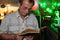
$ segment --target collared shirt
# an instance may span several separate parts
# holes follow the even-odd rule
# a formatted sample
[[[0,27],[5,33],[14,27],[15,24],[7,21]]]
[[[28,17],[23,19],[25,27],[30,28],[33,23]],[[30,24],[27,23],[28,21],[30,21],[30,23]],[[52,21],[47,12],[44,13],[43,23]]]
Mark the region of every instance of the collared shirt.
[[[38,23],[36,18],[35,15],[31,14],[26,16],[23,21],[22,18],[20,16],[18,11],[15,12],[7,15],[6,15],[2,21],[0,28],[0,33],[7,33],[12,34],[16,34],[20,33],[26,29],[29,28],[40,29],[38,27]]]

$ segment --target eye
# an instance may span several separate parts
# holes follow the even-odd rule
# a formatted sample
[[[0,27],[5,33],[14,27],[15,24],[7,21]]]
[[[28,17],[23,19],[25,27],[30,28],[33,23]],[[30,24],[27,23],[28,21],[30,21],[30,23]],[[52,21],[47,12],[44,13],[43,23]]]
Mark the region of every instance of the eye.
[[[27,9],[27,7],[24,7],[24,9]]]

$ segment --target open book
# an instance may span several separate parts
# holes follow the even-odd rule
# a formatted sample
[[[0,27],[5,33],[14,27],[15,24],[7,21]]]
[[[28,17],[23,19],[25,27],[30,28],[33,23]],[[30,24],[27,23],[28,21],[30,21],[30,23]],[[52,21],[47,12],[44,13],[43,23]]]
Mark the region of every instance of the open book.
[[[40,33],[40,30],[38,29],[27,29],[23,31],[18,35],[24,35],[31,34],[29,35],[33,34]]]

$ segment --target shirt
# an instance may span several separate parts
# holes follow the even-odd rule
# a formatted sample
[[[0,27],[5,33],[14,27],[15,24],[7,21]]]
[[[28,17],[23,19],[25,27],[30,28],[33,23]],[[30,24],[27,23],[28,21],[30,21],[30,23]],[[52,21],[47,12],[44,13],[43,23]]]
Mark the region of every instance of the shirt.
[[[36,18],[34,14],[33,16],[32,12],[31,14],[26,16],[23,21],[22,18],[20,16],[18,11],[17,11],[15,12],[14,12],[10,14],[6,15],[2,21],[0,28],[0,33],[5,33],[12,34],[16,34],[20,33],[26,29],[29,28],[40,29],[38,27],[38,23]]]

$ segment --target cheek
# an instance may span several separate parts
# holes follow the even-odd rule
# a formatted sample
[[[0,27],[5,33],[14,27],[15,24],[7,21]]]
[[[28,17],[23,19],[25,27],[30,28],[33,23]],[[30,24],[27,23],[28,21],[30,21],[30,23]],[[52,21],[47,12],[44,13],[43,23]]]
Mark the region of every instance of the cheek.
[[[22,13],[26,13],[24,14],[28,13],[26,10],[21,9],[20,12]]]
[[[20,10],[21,13],[24,13],[24,10]]]
[[[26,10],[22,10],[22,13],[26,13]]]

